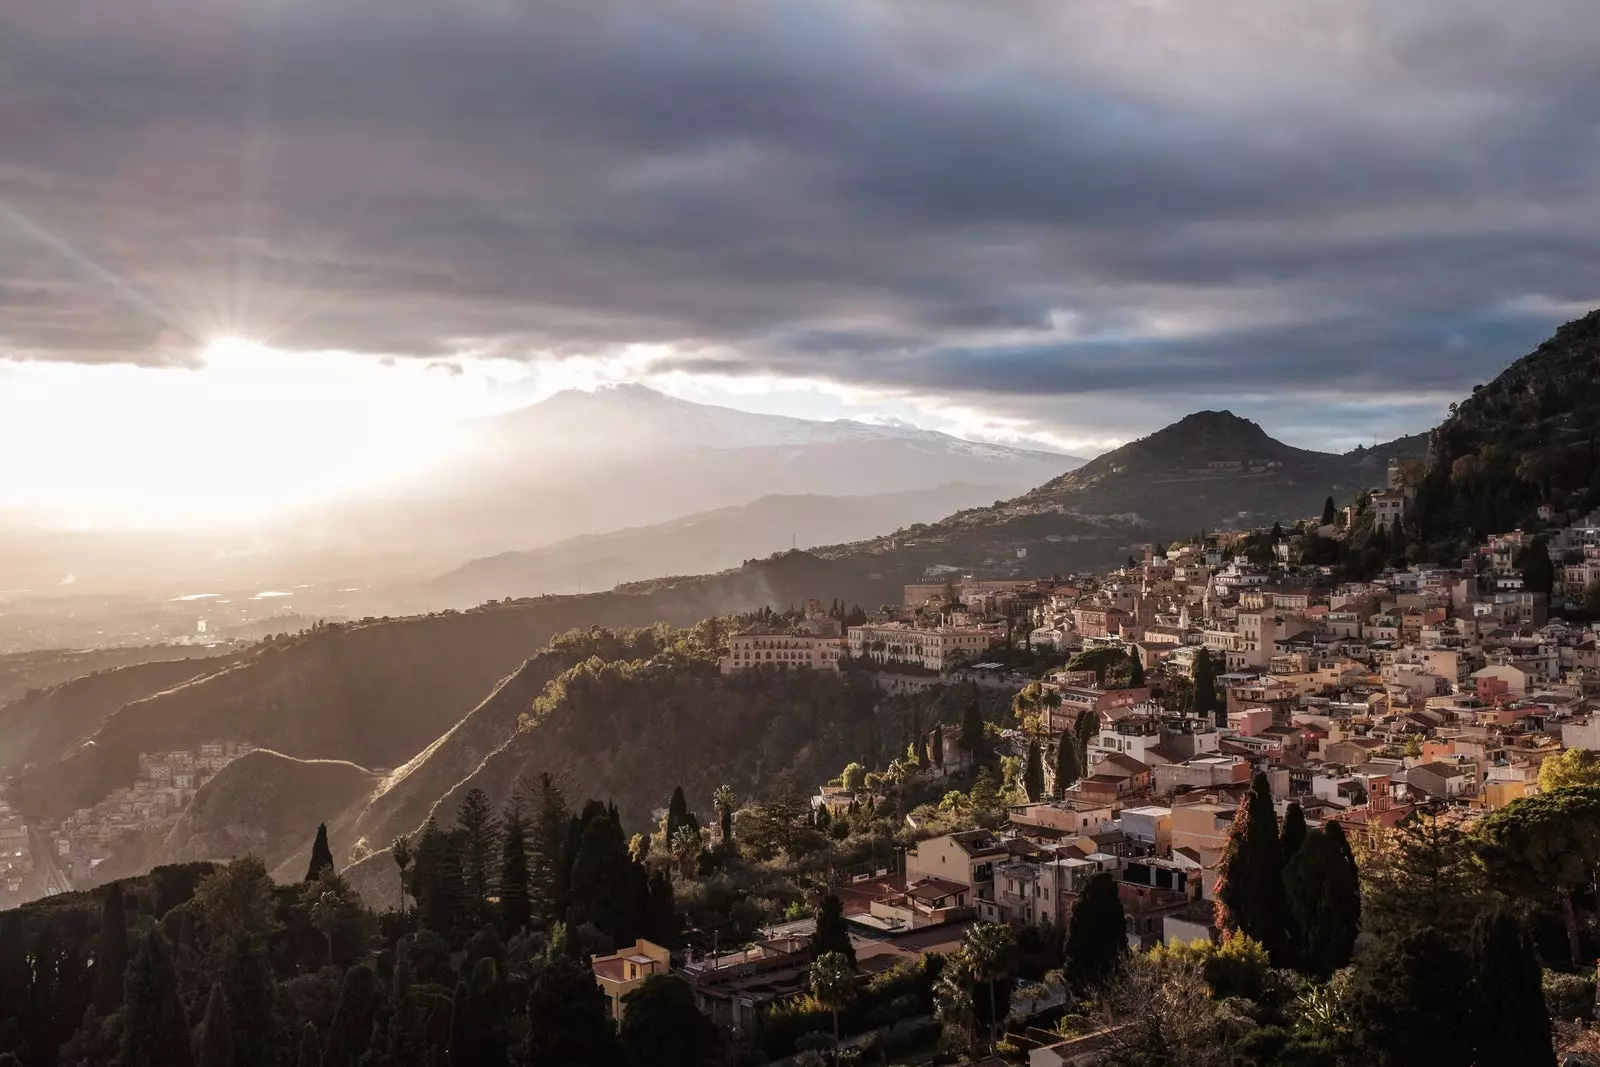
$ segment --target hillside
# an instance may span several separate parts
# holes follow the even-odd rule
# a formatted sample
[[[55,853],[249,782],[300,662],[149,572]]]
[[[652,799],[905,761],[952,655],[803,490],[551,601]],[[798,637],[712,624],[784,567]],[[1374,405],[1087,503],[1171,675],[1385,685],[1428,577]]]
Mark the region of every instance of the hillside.
[[[153,662],[204,659],[218,655],[217,651],[203,647],[172,645],[147,645],[134,647],[98,648],[44,648],[0,654],[0,707],[21,698],[37,695],[41,691],[84,676],[113,668]]]
[[[537,550],[505,553],[470,562],[423,585],[417,597],[440,606],[464,607],[487,599],[600,589],[665,574],[715,573],[740,562],[796,547],[803,549],[866,538],[1015,494],[1021,486],[952,483],[924,490],[863,496],[769,495],[745,505],[698,513],[663,523],[578,538]]]
[[[6,798],[34,821],[53,819],[95,802],[134,778],[140,751],[192,747],[213,738],[247,741],[296,758],[346,760],[370,768],[402,765],[449,730],[502,679],[559,632],[581,626],[640,626],[662,621],[681,625],[714,615],[799,604],[809,595],[872,604],[899,597],[894,578],[847,562],[824,561],[804,553],[792,553],[710,576],[660,580],[601,594],[503,602],[470,611],[326,626],[260,647],[225,669],[120,707],[105,720],[89,744],[62,759],[21,773],[9,786]]]
[[[303,760],[260,749],[228,764],[200,789],[159,850],[146,864],[150,866],[200,860],[227,860],[252,853],[263,860],[277,881],[291,883],[303,876],[313,829],[330,812],[342,810],[375,788],[382,778],[355,764],[334,760]]]
[[[1033,575],[1111,565],[1126,555],[1132,543],[1168,540],[1209,528],[1267,524],[1318,513],[1328,495],[1344,501],[1363,488],[1383,485],[1389,459],[1419,459],[1427,447],[1419,435],[1340,455],[1297,449],[1271,438],[1258,424],[1224,411],[1197,412],[1159,431],[1107,453],[1012,500],[956,514],[928,526],[858,544],[833,546],[818,553],[831,559],[872,557],[901,571],[943,566],[995,575]]]
[[[1558,328],[1552,337],[1452,408],[1450,416],[1431,433],[1431,463],[1419,491],[1418,515],[1424,536],[1443,556],[1484,535],[1535,522],[1536,508],[1547,503],[1576,517],[1600,505],[1600,314],[1598,310]]]
[[[204,675],[227,669],[238,659],[235,655],[167,660],[104,669],[29,694],[0,707],[0,780],[32,763],[58,760],[99,729],[104,720],[123,706]]]

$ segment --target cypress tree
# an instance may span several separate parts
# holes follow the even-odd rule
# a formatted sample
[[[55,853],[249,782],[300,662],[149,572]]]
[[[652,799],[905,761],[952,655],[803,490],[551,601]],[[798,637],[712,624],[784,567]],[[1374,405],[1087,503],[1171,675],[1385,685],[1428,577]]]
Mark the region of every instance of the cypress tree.
[[[1360,883],[1354,864],[1346,860],[1343,833],[1336,822],[1329,822],[1326,827],[1308,835],[1285,869],[1284,884],[1296,946],[1295,958],[1301,969],[1324,980],[1351,961],[1360,927]]]
[[[509,1039],[506,1027],[507,1013],[503,988],[494,959],[485,958],[478,961],[469,978],[458,984],[452,1010],[449,1067],[480,1067],[484,1065],[501,1065],[507,1062]]]
[[[301,1032],[296,1067],[322,1067],[322,1060],[319,1036],[315,1024],[307,1020]]]
[[[582,832],[572,868],[571,879],[572,910],[578,922],[589,921],[612,937],[617,944],[633,941],[640,919],[632,861],[620,828],[607,813],[590,819]]]
[[[1089,766],[1088,749],[1102,726],[1098,712],[1086,711],[1080,714],[1075,724],[1074,737],[1078,749],[1077,756],[1080,775],[1086,772]]]
[[[532,911],[530,895],[530,876],[527,851],[527,822],[522,813],[516,797],[507,806],[503,819],[501,833],[501,856],[499,888],[501,927],[506,936],[512,936],[530,927],[532,920]]]
[[[109,884],[102,907],[101,924],[95,957],[94,978],[94,1006],[98,1014],[104,1016],[115,1012],[121,1007],[125,975],[129,958],[129,946],[125,903],[120,881]]]
[[[1039,742],[1035,739],[1030,741],[1027,751],[1023,779],[1024,788],[1030,802],[1037,802],[1044,793],[1044,772]]]
[[[1109,873],[1102,872],[1090,878],[1072,911],[1065,945],[1067,978],[1081,992],[1102,982],[1117,969],[1127,949],[1125,914],[1115,882]]]
[[[1077,780],[1080,775],[1078,760],[1078,747],[1071,735],[1063,734],[1057,746],[1056,781],[1055,790],[1058,797],[1064,795],[1065,790],[1071,787]]]
[[[179,998],[179,983],[169,944],[162,931],[155,929],[146,934],[128,968],[124,996],[122,1037],[114,1067],[192,1067],[189,1030]]]
[[[275,984],[261,945],[252,938],[240,936],[231,943],[223,974],[222,985],[228,1004],[231,1029],[235,1036],[233,1059],[235,1067],[272,1067],[276,1062]]]
[[[481,788],[474,788],[465,795],[457,809],[457,825],[459,832],[463,883],[467,902],[473,913],[475,926],[481,918],[493,889],[493,869],[499,842],[492,806],[486,793]]]
[[[1473,927],[1471,943],[1479,992],[1471,1028],[1477,1040],[1477,1063],[1502,1067],[1553,1067],[1555,1062],[1551,1022],[1542,989],[1542,974],[1535,948],[1525,926],[1512,914],[1498,908],[1479,916]]]
[[[964,707],[962,723],[962,746],[967,752],[974,763],[981,762],[986,751],[984,736],[984,723],[978,698],[975,692]]]
[[[1193,707],[1196,713],[1201,716],[1212,715],[1219,727],[1227,727],[1226,704],[1217,700],[1215,672],[1208,650],[1202,646],[1195,654],[1193,671],[1194,699]]]
[[[1287,867],[1306,840],[1308,831],[1302,808],[1298,803],[1291,802],[1287,806],[1281,829],[1279,854],[1281,863]]]
[[[830,893],[823,898],[815,914],[816,928],[810,947],[810,956],[813,961],[827,952],[839,952],[847,958],[853,970],[856,966],[856,954],[848,932],[848,925],[845,919],[842,901],[834,894]]]
[[[380,996],[380,992],[374,972],[366,964],[358,964],[346,972],[325,1042],[324,1057],[325,1067],[355,1067],[369,1047]]]
[[[1224,930],[1241,932],[1262,943],[1277,966],[1282,966],[1289,948],[1286,939],[1287,912],[1279,853],[1279,828],[1266,775],[1256,774],[1246,800],[1236,814],[1219,866],[1216,892],[1218,925]]]
[[[227,1002],[220,982],[212,985],[196,1046],[195,1062],[197,1067],[232,1067],[235,1039],[229,1016]]]
[[[680,827],[691,824],[691,818],[685,795],[681,786],[675,786],[669,802],[667,817],[666,834],[667,842],[671,841]]]
[[[1145,671],[1137,647],[1130,644],[1127,651],[1128,658],[1130,663],[1129,688],[1137,688],[1145,685]]]
[[[1325,526],[1335,525],[1337,519],[1337,510],[1334,499],[1331,495],[1326,497],[1322,512],[1320,525]]]
[[[551,948],[529,977],[527,1067],[616,1067],[623,1055],[605,995],[600,991],[589,965],[574,958],[562,947],[565,938],[552,940]]]
[[[326,823],[321,823],[318,827],[312,849],[308,869],[303,881],[309,883],[317,881],[325,871],[332,870],[335,865],[328,839]]]
[[[942,728],[942,724],[936,723],[933,731],[931,743],[931,758],[934,766],[942,769],[944,762],[944,752]]]

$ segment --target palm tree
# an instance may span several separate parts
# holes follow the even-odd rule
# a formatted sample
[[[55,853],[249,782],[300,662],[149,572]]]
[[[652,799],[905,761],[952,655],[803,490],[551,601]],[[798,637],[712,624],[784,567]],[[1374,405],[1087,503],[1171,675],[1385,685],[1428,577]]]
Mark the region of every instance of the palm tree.
[[[703,832],[695,826],[681,825],[668,843],[671,853],[678,862],[683,877],[688,878],[693,875],[695,862],[703,848]]]
[[[954,959],[951,964],[945,967],[933,988],[934,1008],[935,1017],[948,1035],[957,1034],[968,1052],[974,1052],[976,1043],[974,1036],[976,1024],[971,989],[961,968]]]
[[[838,1063],[839,1045],[839,1012],[849,1001],[855,992],[855,980],[848,958],[841,952],[833,951],[822,954],[812,965],[809,974],[809,982],[812,995],[819,1004],[831,1011],[833,1026],[833,1062]]]
[[[320,894],[310,908],[310,920],[314,928],[323,934],[328,945],[329,955],[329,964],[333,965],[333,937],[343,911],[343,903],[336,892],[328,888]]]
[[[713,802],[719,816],[719,821],[722,828],[722,843],[727,844],[731,835],[731,826],[732,816],[737,807],[737,797],[731,786],[726,783],[717,788],[713,795]]]
[[[996,1008],[995,983],[1004,978],[1010,973],[1012,955],[1015,945],[1013,930],[1007,925],[995,923],[980,923],[968,929],[961,950],[966,959],[975,979],[987,983],[991,1020],[991,1048],[998,1043],[998,1019]]]
[[[400,882],[399,910],[403,919],[405,913],[405,886],[406,872],[413,860],[413,854],[409,837],[402,835],[395,838],[391,846],[391,854],[399,870]]]

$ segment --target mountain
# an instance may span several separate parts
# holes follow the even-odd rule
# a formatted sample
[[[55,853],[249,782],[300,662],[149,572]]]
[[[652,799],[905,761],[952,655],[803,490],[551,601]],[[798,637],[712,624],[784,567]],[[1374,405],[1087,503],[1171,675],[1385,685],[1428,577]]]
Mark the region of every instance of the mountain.
[[[592,590],[666,574],[711,573],[796,546],[802,549],[861,539],[916,523],[924,523],[977,504],[1011,496],[1022,487],[953,483],[929,489],[867,496],[769,495],[742,506],[711,510],[661,523],[575,539],[531,551],[506,553],[474,560],[419,587],[415,598],[443,606],[466,606],[488,599]]]
[[[1012,500],[951,515],[936,523],[864,542],[818,549],[819,556],[837,559],[871,557],[881,566],[902,574],[942,568],[1000,576],[1049,573],[1109,565],[1126,556],[1132,544],[1190,535],[1201,529],[1267,524],[1318,514],[1327,496],[1346,501],[1362,488],[1384,485],[1389,459],[1420,459],[1427,451],[1421,435],[1339,455],[1299,449],[1271,438],[1258,424],[1227,411],[1202,411],[1096,458]]]
[[[1533,352],[1518,359],[1492,381],[1473,390],[1431,434],[1431,462],[1418,490],[1418,521],[1425,539],[1439,558],[1460,558],[1462,547],[1488,533],[1538,525],[1537,510],[1544,503],[1575,517],[1600,507],[1600,309],[1562,326]]]

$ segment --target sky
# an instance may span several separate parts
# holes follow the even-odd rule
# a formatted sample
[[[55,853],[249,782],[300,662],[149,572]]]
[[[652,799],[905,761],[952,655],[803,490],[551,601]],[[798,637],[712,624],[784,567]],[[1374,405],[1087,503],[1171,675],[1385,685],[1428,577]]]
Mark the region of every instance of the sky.
[[[1292,444],[1338,451],[1430,427],[1458,397],[1600,300],[1600,22],[1581,1],[1087,0],[1080,2],[650,0],[78,0],[0,6],[0,509],[53,508],[63,521],[266,507],[412,471],[449,422],[531,403],[561,388],[638,380],[685,398],[805,417],[906,421],[967,436],[1094,454],[1204,407],[1236,410]]]

